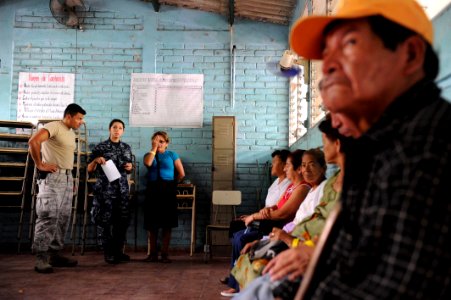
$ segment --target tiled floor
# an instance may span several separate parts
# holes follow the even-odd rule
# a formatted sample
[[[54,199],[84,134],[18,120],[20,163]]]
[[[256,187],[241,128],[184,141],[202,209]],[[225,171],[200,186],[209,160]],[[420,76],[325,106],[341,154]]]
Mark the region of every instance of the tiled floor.
[[[104,262],[101,252],[90,251],[81,256],[77,254],[73,257],[78,259],[79,265],[74,268],[57,268],[53,274],[39,274],[34,271],[34,257],[30,254],[0,254],[0,299],[81,299],[85,300],[98,299],[223,299],[218,293],[226,287],[219,282],[219,278],[227,274],[229,262],[227,258],[220,258],[214,257],[209,264],[203,263],[203,254],[197,254],[192,257],[188,255],[171,256],[173,262],[169,264],[144,262],[145,252],[130,252],[131,262],[114,265],[109,265]]]

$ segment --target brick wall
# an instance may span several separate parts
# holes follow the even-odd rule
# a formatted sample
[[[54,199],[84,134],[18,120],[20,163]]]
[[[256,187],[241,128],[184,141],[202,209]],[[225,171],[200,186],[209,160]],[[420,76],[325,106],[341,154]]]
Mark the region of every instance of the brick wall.
[[[90,6],[85,18],[85,32],[68,29],[62,25],[54,22],[46,6],[30,1],[12,5],[11,20],[1,20],[0,34],[6,33],[2,42],[12,48],[11,58],[2,58],[2,65],[10,63],[11,72],[1,84],[9,83],[11,92],[10,99],[0,99],[0,105],[6,103],[10,108],[10,119],[16,119],[18,73],[23,72],[67,72],[76,74],[75,87],[75,101],[87,110],[86,120],[90,147],[107,138],[109,121],[113,118],[121,118],[127,123],[123,140],[131,145],[139,165],[139,186],[137,232],[138,246],[146,245],[146,237],[142,227],[142,214],[140,209],[144,200],[145,177],[146,171],[142,163],[142,157],[150,149],[150,137],[155,130],[166,130],[171,138],[170,149],[176,151],[181,157],[188,177],[197,187],[197,248],[202,247],[209,216],[211,188],[211,116],[224,115],[235,115],[238,123],[236,188],[243,192],[243,204],[237,212],[244,213],[256,210],[258,206],[256,198],[264,199],[268,183],[265,166],[274,148],[288,148],[288,81],[271,73],[274,66],[287,46],[287,27],[262,23],[236,22],[234,32],[236,49],[235,54],[235,102],[232,108],[230,94],[230,72],[231,68],[230,35],[226,18],[208,13],[180,9],[162,10],[157,14],[152,11],[152,6],[139,1],[124,3],[118,0],[112,0],[99,7]],[[130,75],[134,72],[177,74],[204,74],[204,128],[133,128],[128,125],[130,84]],[[190,213],[181,213],[178,228],[174,230],[172,244],[173,248],[189,248]],[[2,234],[6,231],[16,232],[15,224],[5,227],[3,223],[0,241],[15,234]],[[129,231],[129,238],[134,239],[134,223]],[[90,236],[89,243],[95,243]]]

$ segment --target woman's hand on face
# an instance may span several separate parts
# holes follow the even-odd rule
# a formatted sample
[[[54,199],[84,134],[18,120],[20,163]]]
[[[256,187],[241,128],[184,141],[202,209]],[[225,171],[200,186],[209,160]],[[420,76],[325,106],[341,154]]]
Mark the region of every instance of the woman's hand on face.
[[[131,171],[132,169],[132,163],[125,163],[123,166],[126,171]]]
[[[159,136],[155,136],[152,140],[152,151],[156,151],[158,148],[159,142],[159,138],[160,140]]]

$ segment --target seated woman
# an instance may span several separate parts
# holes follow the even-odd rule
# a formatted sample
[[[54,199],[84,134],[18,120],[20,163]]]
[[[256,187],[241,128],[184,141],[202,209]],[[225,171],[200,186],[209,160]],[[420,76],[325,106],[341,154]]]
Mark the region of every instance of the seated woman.
[[[290,151],[282,149],[284,150],[275,150],[271,155],[272,159],[271,166],[271,175],[276,178],[270,187],[269,187],[265,201],[265,207],[272,207],[277,204],[279,200],[283,195],[291,182],[286,176],[285,169],[286,160],[290,154]],[[244,228],[244,219],[248,216],[244,214],[239,220],[235,220],[230,224],[231,228],[232,247],[231,264],[231,268],[233,268],[235,261],[239,256],[242,249],[245,244],[261,238],[262,234],[255,228],[250,227]],[[220,283],[228,284],[229,277],[227,276],[220,279]],[[233,230],[232,227],[236,228],[237,227],[245,229]]]
[[[269,262],[263,270],[264,275],[251,282],[241,293],[237,295],[236,299],[274,299],[273,293],[277,298],[286,299],[293,299],[299,285],[299,279],[305,270],[309,256],[313,253],[312,239],[320,234],[329,215],[333,208],[339,200],[344,174],[344,155],[340,150],[342,137],[336,129],[332,128],[329,114],[324,121],[320,123],[319,128],[322,133],[323,142],[326,161],[331,164],[335,164],[339,167],[339,171],[332,177],[327,182],[324,188],[324,194],[319,205],[315,209],[314,214],[304,220],[294,228],[290,235],[282,232],[279,230],[274,230],[272,239],[280,239],[290,246],[290,249],[283,251]],[[280,280],[285,278],[289,280],[283,280],[281,285]]]
[[[289,154],[284,169],[287,177],[291,182],[286,191],[278,201],[277,204],[270,207],[266,207],[257,212],[250,215],[245,218],[245,225],[248,226],[257,221],[265,221],[263,220],[278,221],[270,223],[284,224],[294,219],[294,217],[300,205],[304,200],[311,186],[302,176],[301,169],[302,158],[304,151],[302,150],[296,150]]]
[[[288,159],[287,161],[285,170],[288,178],[295,182],[299,181],[303,177],[312,187],[304,201],[299,206],[295,216],[295,222],[299,223],[304,218],[312,214],[315,207],[318,204],[321,197],[322,187],[320,185],[325,179],[326,164],[322,151],[315,149],[311,149],[303,153],[300,166],[295,167],[292,162],[295,159]],[[221,295],[226,296],[232,296],[239,291],[239,287],[234,277],[230,275],[229,284],[230,289],[221,292]],[[246,246],[244,251],[243,252],[248,250],[250,246]],[[299,153],[300,150],[296,150],[292,154]],[[269,211],[270,215],[274,212],[273,211]],[[234,269],[238,267],[235,265]]]

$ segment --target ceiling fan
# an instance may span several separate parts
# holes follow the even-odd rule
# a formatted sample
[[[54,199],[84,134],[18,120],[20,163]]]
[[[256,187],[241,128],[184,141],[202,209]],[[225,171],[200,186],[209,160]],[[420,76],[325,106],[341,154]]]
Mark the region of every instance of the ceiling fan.
[[[50,10],[53,16],[59,23],[72,28],[77,28],[81,30],[83,29],[82,24],[82,16],[86,9],[83,0],[50,0],[49,5]]]

